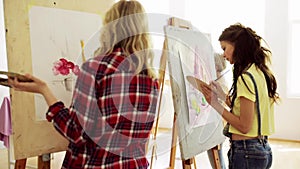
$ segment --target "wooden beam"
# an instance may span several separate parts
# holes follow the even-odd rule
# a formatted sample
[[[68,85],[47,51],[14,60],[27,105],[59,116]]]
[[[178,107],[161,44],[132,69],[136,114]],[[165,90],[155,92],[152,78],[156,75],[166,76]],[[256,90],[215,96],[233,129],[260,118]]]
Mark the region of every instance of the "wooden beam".
[[[15,167],[15,169],[25,169],[26,167],[26,163],[27,159],[25,158],[26,159],[22,159],[16,160]]]
[[[50,169],[50,165],[51,167],[50,163],[51,159],[50,161],[50,154],[43,154],[45,155],[38,156],[38,169]]]

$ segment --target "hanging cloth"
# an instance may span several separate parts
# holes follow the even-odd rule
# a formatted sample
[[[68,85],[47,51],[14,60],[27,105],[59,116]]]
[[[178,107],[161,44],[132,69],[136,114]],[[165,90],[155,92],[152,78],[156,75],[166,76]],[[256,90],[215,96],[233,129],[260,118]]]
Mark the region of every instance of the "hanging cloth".
[[[0,110],[0,140],[4,142],[4,146],[8,148],[9,148],[9,137],[12,133],[11,119],[11,115],[10,100],[6,97],[4,97]]]

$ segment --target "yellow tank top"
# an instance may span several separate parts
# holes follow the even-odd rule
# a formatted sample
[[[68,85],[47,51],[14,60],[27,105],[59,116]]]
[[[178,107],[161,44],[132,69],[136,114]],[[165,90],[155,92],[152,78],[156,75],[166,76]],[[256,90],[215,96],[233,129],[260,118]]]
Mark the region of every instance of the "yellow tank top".
[[[258,89],[261,118],[261,134],[264,135],[270,135],[274,133],[274,103],[272,99],[268,96],[268,93],[266,81],[263,72],[261,71],[253,64],[248,70],[248,72],[252,74],[255,80]],[[238,78],[237,85],[237,97],[236,97],[232,111],[235,115],[239,116],[240,114],[240,97],[244,97],[256,103],[256,101],[255,90],[254,85],[249,75],[244,74],[242,75],[247,85],[252,92],[252,93],[249,91],[241,77]],[[255,104],[255,109],[254,116],[253,125],[251,129],[247,134],[243,134],[232,126],[230,126],[229,131],[229,132],[241,135],[250,137],[254,137],[258,136],[258,118],[257,114],[256,105]]]

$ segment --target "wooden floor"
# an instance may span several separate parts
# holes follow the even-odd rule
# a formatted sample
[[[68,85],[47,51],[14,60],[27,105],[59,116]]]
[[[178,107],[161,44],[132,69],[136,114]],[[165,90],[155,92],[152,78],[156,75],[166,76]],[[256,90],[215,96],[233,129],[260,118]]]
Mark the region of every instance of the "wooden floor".
[[[277,140],[269,140],[273,151],[273,162],[272,169],[284,169],[282,168],[291,169],[296,169],[300,168],[300,142],[281,141]],[[160,146],[165,148],[157,153],[157,160],[153,161],[153,169],[161,169],[168,168],[169,164],[169,151],[164,147],[168,146]],[[211,168],[206,152],[196,155],[196,165],[198,169],[211,169]],[[51,155],[52,159],[51,160],[51,169],[59,169],[62,163],[64,152],[58,152],[60,153],[55,153]],[[8,160],[8,151],[4,148],[0,148],[0,169],[9,169]],[[227,139],[223,145],[223,153],[226,165],[228,163],[227,156],[226,156],[229,146],[228,140]],[[26,169],[36,168],[37,164],[37,158],[29,158],[27,164],[30,166]],[[179,148],[176,154],[175,169],[180,169],[182,168],[181,164]],[[148,157],[150,163],[151,152],[149,150]],[[161,139],[165,141],[170,141],[167,139],[163,138]],[[13,168],[13,165],[10,166]]]

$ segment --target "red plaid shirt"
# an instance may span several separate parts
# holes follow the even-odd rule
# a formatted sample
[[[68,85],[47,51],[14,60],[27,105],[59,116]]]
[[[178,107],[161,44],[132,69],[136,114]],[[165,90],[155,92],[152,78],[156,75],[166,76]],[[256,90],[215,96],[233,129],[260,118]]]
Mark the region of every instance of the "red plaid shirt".
[[[155,118],[156,107],[158,94],[158,81],[148,77],[146,71],[138,75],[134,75],[131,70],[132,68],[124,55],[122,55],[121,50],[117,49],[114,53],[108,56],[100,57],[96,57],[84,63],[78,77],[73,96],[71,108],[66,108],[62,102],[58,102],[50,106],[46,116],[49,121],[53,121],[56,130],[70,141],[63,164],[62,168],[75,169],[79,168],[92,169],[100,168],[111,169],[115,169],[119,168],[126,169],[147,168],[149,165],[145,156],[145,146],[150,134],[151,129]]]

